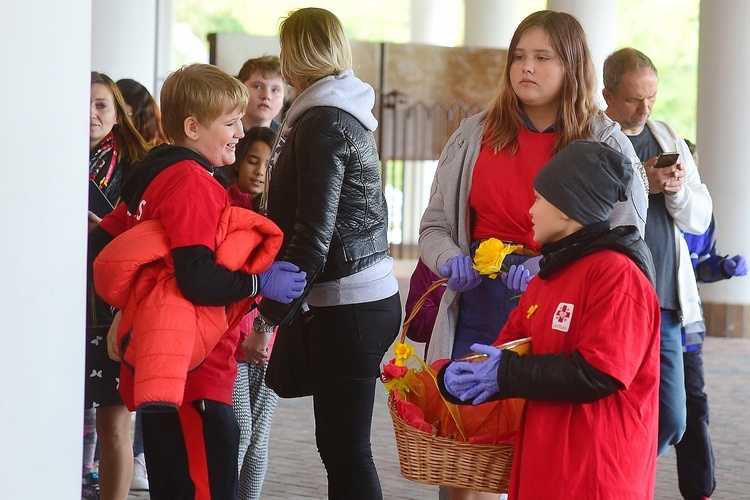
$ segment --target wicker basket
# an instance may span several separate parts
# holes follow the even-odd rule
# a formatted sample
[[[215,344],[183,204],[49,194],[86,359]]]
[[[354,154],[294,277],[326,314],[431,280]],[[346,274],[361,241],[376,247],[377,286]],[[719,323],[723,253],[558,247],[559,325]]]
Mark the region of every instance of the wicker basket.
[[[391,395],[388,404],[394,428],[401,472],[404,477],[415,482],[499,493],[507,492],[514,451],[514,445],[471,444],[466,442],[435,436],[412,427],[398,415]]]
[[[395,399],[391,393],[388,400],[389,410],[393,424],[401,472],[404,477],[415,482],[499,493],[507,492],[514,451],[513,444],[471,444],[467,442],[433,435],[415,428],[399,416],[395,406]],[[401,343],[405,341],[407,331],[412,319],[432,291],[448,280],[442,279],[433,283],[416,304],[409,317],[405,320],[401,337]]]

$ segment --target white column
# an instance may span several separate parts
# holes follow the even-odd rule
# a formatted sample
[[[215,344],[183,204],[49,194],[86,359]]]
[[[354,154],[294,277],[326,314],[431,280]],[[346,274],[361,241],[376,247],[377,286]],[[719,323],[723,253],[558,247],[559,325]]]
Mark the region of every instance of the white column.
[[[718,247],[723,253],[742,254],[750,258],[750,230],[747,222],[750,218],[750,198],[748,191],[750,184],[750,170],[747,163],[747,116],[750,109],[750,96],[747,91],[747,85],[750,80],[750,35],[746,21],[750,18],[750,3],[745,0],[701,0],[700,7],[697,146],[699,151],[701,176],[712,194],[715,216],[718,226]],[[705,302],[732,304],[750,304],[750,278],[735,278],[710,285],[701,285],[701,296]]]
[[[410,41],[414,43],[447,46],[456,46],[458,42],[459,12],[459,5],[458,0],[410,0]]]
[[[142,84],[153,94],[155,88],[156,62],[157,0],[94,0],[92,4],[91,38],[91,66],[93,70],[105,73],[116,81],[122,78],[132,78]]]
[[[465,22],[464,45],[468,47],[479,47],[507,49],[513,34],[520,21],[518,0],[464,0],[465,8]]]
[[[602,106],[604,106],[601,90],[603,89],[603,63],[607,56],[617,49],[617,0],[548,0],[547,5],[550,10],[562,11],[573,15],[579,20],[586,33],[596,72],[598,84],[597,95]]]
[[[155,65],[155,80],[153,95],[159,103],[158,97],[165,77],[174,69],[173,42],[173,27],[176,17],[174,0],[157,0],[156,36]]]
[[[87,224],[86,220],[90,70],[89,64],[91,0],[35,0],[31,2],[4,2],[0,10],[0,65],[3,76],[0,80],[0,123],[2,179],[0,183],[0,226],[3,236],[0,252],[0,389],[3,398],[0,427],[2,433],[0,499],[78,499],[81,491],[82,427],[85,333],[85,275]]]

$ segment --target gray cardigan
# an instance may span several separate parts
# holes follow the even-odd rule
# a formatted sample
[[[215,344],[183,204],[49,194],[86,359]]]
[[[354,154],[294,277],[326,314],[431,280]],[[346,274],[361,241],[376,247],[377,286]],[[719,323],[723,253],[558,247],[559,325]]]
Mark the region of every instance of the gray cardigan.
[[[419,245],[421,259],[432,271],[440,275],[439,269],[451,257],[461,254],[470,255],[470,225],[469,196],[474,167],[481,148],[481,143],[487,110],[464,120],[458,129],[451,137],[442,152],[432,186],[428,205],[422,217],[420,226]],[[606,143],[630,158],[636,172],[629,201],[617,203],[610,217],[611,226],[635,225],[643,238],[648,204],[648,184],[644,168],[627,137],[622,133],[619,125],[600,111],[594,125],[594,133],[590,139]],[[427,354],[428,362],[444,358],[450,358],[454,341],[460,293],[447,289],[443,295]]]

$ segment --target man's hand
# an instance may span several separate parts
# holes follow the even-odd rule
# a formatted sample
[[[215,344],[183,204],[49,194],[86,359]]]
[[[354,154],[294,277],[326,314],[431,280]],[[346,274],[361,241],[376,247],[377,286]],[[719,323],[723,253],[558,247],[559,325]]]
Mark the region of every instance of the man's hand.
[[[678,162],[671,166],[660,168],[655,168],[657,157],[653,157],[647,161],[644,165],[649,181],[649,193],[652,194],[664,193],[666,195],[675,195],[682,189],[683,185],[682,179],[685,177],[685,171],[681,163]]]

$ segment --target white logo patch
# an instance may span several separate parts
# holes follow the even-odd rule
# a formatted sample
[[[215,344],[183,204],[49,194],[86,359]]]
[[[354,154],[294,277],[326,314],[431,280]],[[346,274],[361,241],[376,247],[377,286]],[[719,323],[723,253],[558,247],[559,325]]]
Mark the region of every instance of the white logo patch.
[[[573,312],[574,304],[560,302],[558,305],[553,317],[552,325],[552,329],[564,332],[568,332]]]

